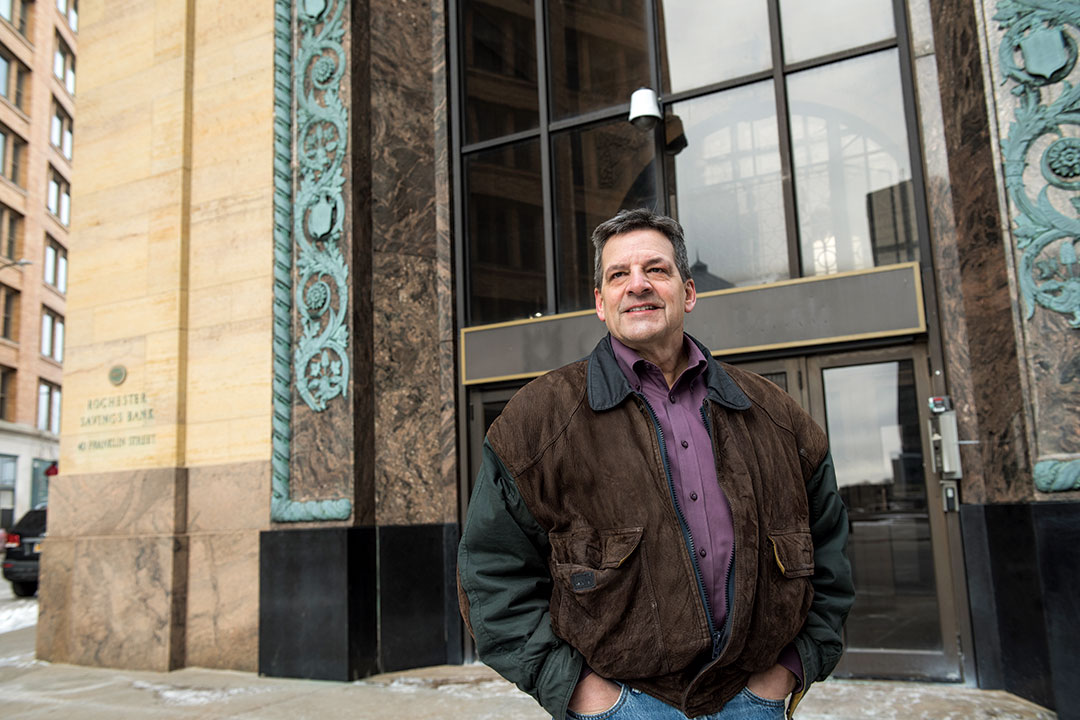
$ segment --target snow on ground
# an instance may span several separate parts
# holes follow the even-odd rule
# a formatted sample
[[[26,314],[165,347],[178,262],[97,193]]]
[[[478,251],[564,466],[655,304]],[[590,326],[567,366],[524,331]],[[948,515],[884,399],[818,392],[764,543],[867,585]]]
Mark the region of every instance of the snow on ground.
[[[38,611],[38,601],[33,598],[29,598],[0,603],[0,634],[6,633],[35,625],[37,621]]]
[[[221,702],[235,696],[268,692],[270,688],[249,687],[213,688],[194,688],[152,683],[141,681],[136,681],[131,685],[137,689],[151,691],[167,705],[176,706],[198,706]]]

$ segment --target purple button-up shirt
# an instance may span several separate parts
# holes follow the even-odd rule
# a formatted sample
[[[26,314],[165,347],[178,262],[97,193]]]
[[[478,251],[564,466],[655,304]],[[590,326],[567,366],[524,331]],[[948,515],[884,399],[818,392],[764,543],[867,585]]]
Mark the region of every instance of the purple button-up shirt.
[[[707,391],[705,373],[708,363],[698,346],[684,335],[684,348],[688,356],[687,367],[669,388],[662,370],[613,337],[611,343],[617,363],[633,389],[644,396],[659,422],[674,490],[691,536],[694,551],[717,630],[723,629],[727,616],[727,581],[733,558],[734,529],[730,505],[718,481],[711,438],[702,414]],[[801,688],[802,666],[795,648],[790,644],[777,659],[799,679],[797,691]]]

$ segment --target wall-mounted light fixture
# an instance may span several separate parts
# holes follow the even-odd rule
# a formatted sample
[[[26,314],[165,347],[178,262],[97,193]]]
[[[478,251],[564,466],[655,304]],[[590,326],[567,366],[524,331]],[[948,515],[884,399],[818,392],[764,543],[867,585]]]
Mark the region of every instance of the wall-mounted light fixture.
[[[32,264],[32,261],[25,258],[21,258],[17,260],[8,260],[6,259],[0,260],[0,270],[10,267],[21,267]]]
[[[653,89],[642,87],[632,93],[628,120],[636,127],[642,130],[650,130],[655,127],[661,118],[657,95]]]

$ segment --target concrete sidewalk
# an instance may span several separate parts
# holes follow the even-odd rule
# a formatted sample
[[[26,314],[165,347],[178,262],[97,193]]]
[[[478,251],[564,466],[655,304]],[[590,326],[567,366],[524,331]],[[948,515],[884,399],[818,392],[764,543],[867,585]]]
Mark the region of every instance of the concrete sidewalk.
[[[0,717],[10,720],[61,718],[65,720],[190,719],[327,720],[342,718],[365,720],[399,719],[434,720],[545,720],[549,717],[530,699],[484,666],[444,666],[383,675],[352,683],[339,683],[259,677],[255,674],[190,668],[170,673],[114,670],[44,663],[34,660],[34,627],[0,635]],[[984,691],[952,685],[892,682],[830,681],[816,685],[795,714],[799,720],[875,718],[920,719],[1050,720],[1056,715],[1002,691]]]

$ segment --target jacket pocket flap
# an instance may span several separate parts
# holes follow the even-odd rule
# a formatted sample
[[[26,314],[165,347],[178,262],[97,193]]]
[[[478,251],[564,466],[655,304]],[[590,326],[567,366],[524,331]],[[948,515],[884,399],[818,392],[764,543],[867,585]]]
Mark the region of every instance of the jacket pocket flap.
[[[775,560],[783,575],[788,578],[794,578],[810,576],[814,574],[814,553],[812,536],[809,530],[799,530],[772,532],[768,536],[772,544]]]
[[[600,569],[617,568],[631,555],[641,542],[643,527],[600,529],[582,528],[560,533],[551,533],[549,537],[554,562],[561,564],[571,564]]]

